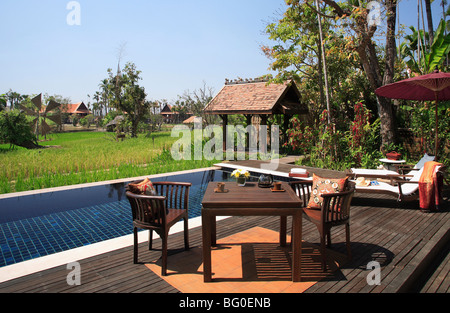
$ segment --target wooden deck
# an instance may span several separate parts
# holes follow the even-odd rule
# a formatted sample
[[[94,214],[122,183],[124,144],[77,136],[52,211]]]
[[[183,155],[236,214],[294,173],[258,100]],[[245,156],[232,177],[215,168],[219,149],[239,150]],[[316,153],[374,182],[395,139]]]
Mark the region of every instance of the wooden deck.
[[[449,276],[450,264],[449,252],[450,234],[450,210],[449,191],[445,190],[445,203],[440,213],[423,213],[418,210],[418,201],[398,204],[395,199],[385,196],[356,194],[352,203],[351,228],[351,243],[353,258],[330,278],[319,282],[307,289],[305,293],[394,293],[398,292],[449,293]],[[5,282],[0,284],[0,293],[83,293],[87,292],[112,293],[175,293],[180,292],[151,271],[143,264],[132,264],[132,246],[79,261],[82,269],[81,286],[69,286],[66,281],[68,271],[64,265]],[[217,223],[217,238],[223,238],[255,226],[278,230],[278,219],[273,217],[231,217]],[[378,261],[381,265],[381,284],[369,286],[366,279],[370,272],[366,265],[371,261]],[[345,253],[345,235],[344,226],[332,230],[333,249]],[[303,240],[312,243],[319,243],[319,237],[315,226],[304,220],[303,225]],[[169,248],[174,254],[183,248],[182,232],[169,236]],[[145,261],[161,255],[159,250],[148,251],[145,244],[141,245],[139,259]],[[190,230],[190,246],[201,246],[201,227]],[[154,247],[159,248],[160,244],[158,239]]]

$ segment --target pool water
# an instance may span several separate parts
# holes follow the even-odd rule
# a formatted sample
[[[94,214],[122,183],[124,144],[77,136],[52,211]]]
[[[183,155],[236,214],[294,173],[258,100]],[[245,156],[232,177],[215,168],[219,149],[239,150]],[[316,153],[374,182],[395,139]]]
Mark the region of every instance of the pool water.
[[[131,234],[133,229],[130,205],[125,195],[127,182],[53,192],[46,192],[34,195],[0,199],[0,267],[51,254]],[[221,170],[209,170],[197,172],[155,178],[151,181],[180,181],[193,183],[189,196],[189,218],[201,216],[201,202],[208,183],[212,181],[226,181],[231,179],[229,173]]]

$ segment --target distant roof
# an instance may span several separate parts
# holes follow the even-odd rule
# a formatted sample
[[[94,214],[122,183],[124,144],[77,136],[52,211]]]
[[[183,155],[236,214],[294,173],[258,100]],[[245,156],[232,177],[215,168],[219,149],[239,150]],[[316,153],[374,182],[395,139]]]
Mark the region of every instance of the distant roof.
[[[90,112],[84,103],[85,102],[78,102],[80,103],[62,105],[61,107],[63,112],[65,113],[76,114],[89,114]]]
[[[115,118],[105,125],[105,127],[112,126],[118,124],[124,120],[124,116],[120,115],[116,116]]]
[[[173,113],[171,112],[172,108],[171,105],[168,104],[167,103],[161,111],[161,113],[167,113],[165,114],[169,113]]]
[[[308,111],[306,104],[302,104],[300,92],[293,81],[288,81],[282,84],[270,83],[266,81],[247,82],[242,82],[226,83],[224,86],[205,108],[205,113],[210,114],[302,114],[306,114]]]
[[[202,121],[201,117],[193,116],[190,117],[183,121],[184,124],[197,123],[201,123]]]

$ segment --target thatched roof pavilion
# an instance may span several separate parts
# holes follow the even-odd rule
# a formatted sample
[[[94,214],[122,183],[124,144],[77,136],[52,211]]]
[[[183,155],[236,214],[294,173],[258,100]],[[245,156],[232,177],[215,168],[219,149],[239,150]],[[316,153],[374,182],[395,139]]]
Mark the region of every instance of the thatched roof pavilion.
[[[307,106],[301,103],[301,94],[293,81],[288,81],[282,84],[277,84],[273,83],[269,84],[263,80],[257,81],[228,82],[212,100],[205,109],[205,113],[210,114],[226,115],[231,114],[257,114],[261,115],[284,114],[288,115],[299,114],[308,114]]]
[[[307,105],[301,102],[301,95],[296,85],[293,81],[288,81],[282,84],[269,83],[265,80],[239,80],[231,82],[227,80],[224,86],[205,108],[204,112],[207,114],[214,114],[218,115],[222,118],[224,127],[227,125],[228,115],[235,114],[242,114],[246,116],[247,120],[247,125],[251,123],[252,116],[259,116],[261,119],[261,125],[266,125],[268,116],[275,114],[283,114],[284,118],[284,123],[287,127],[290,118],[295,114],[307,114],[308,110]],[[224,133],[224,148],[225,146],[225,130]]]

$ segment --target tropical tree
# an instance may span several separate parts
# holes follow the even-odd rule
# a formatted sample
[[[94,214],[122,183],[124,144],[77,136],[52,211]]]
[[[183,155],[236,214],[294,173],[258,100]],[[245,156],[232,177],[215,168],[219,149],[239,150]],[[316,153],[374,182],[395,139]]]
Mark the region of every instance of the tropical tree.
[[[425,0],[425,4],[427,20],[428,32],[429,42],[430,48],[434,40],[434,36],[433,32],[434,32],[432,16],[431,5],[432,0]]]
[[[405,41],[400,44],[399,48],[400,56],[412,74],[413,75],[421,75],[430,73],[437,69],[443,71],[448,71],[448,63],[445,61],[450,51],[450,35],[446,31],[446,21],[442,18],[438,27],[434,33],[434,39],[431,47],[426,47],[419,53],[418,49],[421,41],[423,42],[427,35],[422,29],[418,30],[411,26],[411,34],[405,36]],[[420,138],[420,142],[419,146],[420,152],[434,153],[435,133],[435,116],[434,111],[431,107],[432,103],[426,102],[412,102],[402,106],[400,112],[405,118],[405,125],[414,131],[415,137]],[[440,121],[438,131],[439,141],[443,147],[449,142],[449,133],[448,126],[450,115],[449,102],[440,102],[438,108],[438,113]],[[448,159],[447,149],[442,149],[442,160]]]
[[[175,105],[175,109],[180,113],[185,116],[189,114],[193,114],[195,116],[203,118],[203,122],[207,124],[211,124],[217,121],[217,116],[209,114],[205,114],[204,110],[208,103],[212,100],[213,96],[213,88],[208,86],[204,81],[201,88],[197,89],[192,92],[186,91],[181,95],[179,95]]]
[[[379,25],[375,23],[368,24],[368,13],[367,6],[369,1],[356,1],[352,0],[342,3],[338,3],[332,0],[323,0],[327,5],[334,10],[331,16],[338,20],[341,27],[350,34],[348,49],[356,51],[370,85],[373,92],[378,88],[384,85],[394,82],[394,72],[396,53],[395,31],[396,25],[396,14],[397,0],[384,0],[385,7],[384,18],[386,22],[386,30],[384,51],[384,55],[377,52],[377,45],[374,40],[375,35]],[[397,139],[397,132],[394,115],[392,101],[386,98],[377,96],[378,108],[378,112],[381,123],[380,131],[383,145],[395,143]]]
[[[28,121],[25,113],[18,110],[12,110],[8,112],[4,111],[0,112],[0,141],[2,142],[9,143],[11,148],[15,146],[20,146],[28,149],[45,148],[42,146],[38,145],[36,137],[33,132],[30,124]]]
[[[418,30],[411,26],[410,29],[412,33],[409,35],[405,36],[405,41],[401,43],[399,48],[401,57],[405,62],[410,70],[414,73],[422,75],[425,74],[430,73],[437,69],[443,70],[446,65],[444,62],[450,51],[450,34],[446,34],[446,23],[444,19],[442,19],[435,33],[434,39],[429,49],[424,49],[421,53],[417,53],[420,40],[424,40],[427,35],[423,30]]]
[[[293,79],[301,86],[304,91],[304,99],[310,103],[310,111],[317,117],[326,107],[326,101],[325,97],[322,52],[316,13],[313,8],[305,4],[291,5],[287,9],[282,18],[278,21],[269,24],[266,28],[266,32],[271,40],[276,44],[272,46],[262,46],[262,50],[271,61],[271,69],[278,72],[273,81],[278,82]],[[323,24],[326,33],[328,33],[329,24]],[[310,82],[316,82],[311,85]]]
[[[28,95],[21,95],[20,93],[13,91],[10,89],[5,95],[7,102],[9,102],[10,106],[10,110],[16,109],[18,105],[28,98]]]
[[[6,96],[5,94],[1,94],[0,97],[0,111],[4,110],[6,107],[7,102],[6,100]]]
[[[107,114],[111,108],[111,100],[113,95],[112,90],[110,84],[111,82],[107,80],[109,79],[104,79],[99,85],[100,89],[100,93],[98,95],[98,101],[101,114],[102,117],[103,115],[104,114],[102,113]]]
[[[332,41],[340,49],[339,58],[359,63],[368,83],[368,90],[374,91],[383,85],[393,82],[396,53],[395,33],[397,0],[385,0],[386,42],[384,47],[378,47],[374,39],[378,27],[377,23],[368,25],[368,1],[359,1],[353,0],[338,2],[331,0],[322,0],[323,6],[316,10],[313,0],[287,0],[288,7],[282,19],[278,23],[270,24],[267,30],[271,37],[286,45],[277,45],[272,48],[263,47],[263,51],[275,60],[272,64],[272,70],[282,69],[284,77],[292,76],[299,81],[307,77],[305,69],[309,66],[314,68],[316,72],[308,73],[311,77],[316,76],[315,85],[320,89],[324,87],[321,59],[321,50],[318,27],[315,19],[317,14],[322,16],[322,27],[327,48],[327,66],[332,67],[330,48]],[[380,132],[383,144],[395,143],[396,139],[396,129],[392,101],[382,97],[377,97],[377,109],[381,122]],[[330,77],[330,86],[336,86],[332,76],[340,72],[329,69]],[[320,103],[324,103],[324,94],[322,90]],[[352,70],[358,70],[359,66],[357,64]],[[333,90],[329,91],[333,94]]]
[[[127,62],[122,72],[119,67],[117,73],[113,74],[112,69],[108,69],[108,80],[106,85],[110,90],[112,95],[111,104],[118,110],[124,114],[131,125],[131,137],[137,137],[137,131],[139,122],[142,121],[151,103],[145,100],[146,97],[145,88],[138,85],[139,80],[141,79],[140,74],[141,72],[137,70],[134,63]]]
[[[164,99],[162,100],[158,100],[149,102],[149,105],[147,115],[149,123],[148,132],[149,130],[148,135],[152,133],[151,132],[156,130],[160,130],[162,125],[164,121],[162,116],[160,113],[162,108],[167,102],[168,101]]]

